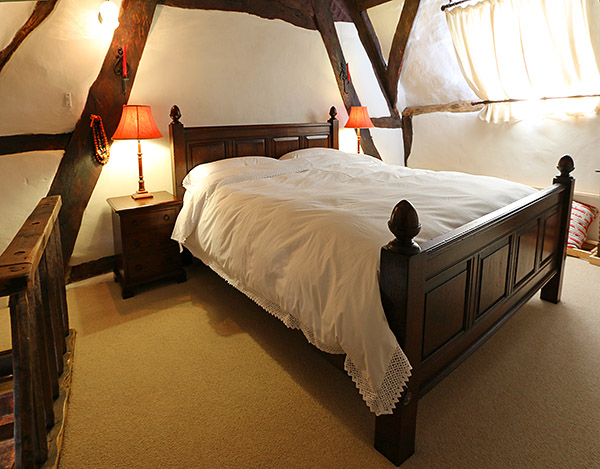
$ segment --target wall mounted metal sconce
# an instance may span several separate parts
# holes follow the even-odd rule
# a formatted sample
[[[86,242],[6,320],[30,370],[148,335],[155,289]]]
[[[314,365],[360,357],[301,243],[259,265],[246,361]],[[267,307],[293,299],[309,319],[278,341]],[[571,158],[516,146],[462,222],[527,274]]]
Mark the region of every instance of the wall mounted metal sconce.
[[[128,76],[130,71],[129,63],[128,65],[127,60],[127,47],[125,44],[123,47],[118,49],[115,63],[113,67],[113,70],[116,76],[121,77],[122,87],[122,92],[125,96],[127,92],[127,83],[129,80]]]
[[[341,64],[339,76],[343,83],[344,87],[344,93],[347,93],[347,87],[350,83],[350,81],[349,64],[347,63],[342,62]]]

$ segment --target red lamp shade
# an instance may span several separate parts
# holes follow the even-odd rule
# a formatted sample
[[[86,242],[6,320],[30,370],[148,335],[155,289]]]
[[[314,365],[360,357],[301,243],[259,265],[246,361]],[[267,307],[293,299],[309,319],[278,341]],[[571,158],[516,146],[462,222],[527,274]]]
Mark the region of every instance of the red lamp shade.
[[[113,140],[124,139],[136,139],[138,142],[138,166],[139,172],[138,187],[138,191],[131,196],[135,199],[153,198],[152,194],[145,189],[145,184],[143,176],[142,157],[141,144],[140,139],[146,139],[161,138],[162,136],[156,125],[151,112],[150,106],[142,105],[123,105],[121,118],[117,128],[112,137]]]
[[[352,106],[350,112],[348,120],[345,126],[347,128],[370,128],[374,127],[374,126],[368,114],[366,106]]]
[[[123,105],[122,113],[120,121],[116,130],[112,137],[113,140],[124,139],[146,139],[161,138],[162,135],[156,125],[151,112],[150,106],[144,105]]]

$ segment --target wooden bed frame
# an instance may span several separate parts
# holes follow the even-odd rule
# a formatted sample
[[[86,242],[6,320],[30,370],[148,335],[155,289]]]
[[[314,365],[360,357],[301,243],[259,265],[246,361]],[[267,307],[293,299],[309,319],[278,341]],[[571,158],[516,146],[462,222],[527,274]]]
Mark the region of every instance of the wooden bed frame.
[[[542,299],[556,303],[560,300],[574,179],[569,174],[575,167],[570,156],[563,156],[557,165],[560,172],[551,186],[419,246],[413,240],[420,230],[418,215],[410,202],[402,201],[394,208],[388,225],[395,238],[381,250],[380,285],[383,306],[390,326],[413,368],[412,376],[393,414],[376,417],[375,447],[397,466],[413,454],[418,400],[438,382],[452,371],[500,327],[515,312],[540,289]],[[182,178],[197,164],[220,159],[248,155],[278,157],[291,150],[317,146],[338,148],[338,124],[335,108],[331,108],[329,122],[321,124],[251,125],[216,127],[186,127],[179,121],[181,114],[177,106],[172,106],[170,133],[173,162],[174,186],[179,197],[183,195]]]

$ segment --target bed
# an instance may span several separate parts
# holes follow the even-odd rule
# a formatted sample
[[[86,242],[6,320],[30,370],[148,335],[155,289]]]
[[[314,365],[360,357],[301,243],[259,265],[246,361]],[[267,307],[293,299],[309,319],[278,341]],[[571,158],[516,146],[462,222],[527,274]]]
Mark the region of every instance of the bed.
[[[454,220],[459,226],[442,225],[435,236],[421,236],[436,220],[421,200],[441,176],[416,171],[414,178],[425,181],[410,194],[419,201],[419,211],[407,200],[394,201],[387,225],[390,232],[378,229],[375,243],[376,263],[364,269],[368,279],[375,279],[375,289],[384,325],[380,325],[370,316],[355,328],[345,316],[329,328],[344,346],[343,334],[359,336],[381,334],[378,347],[383,348],[394,363],[394,374],[390,375],[386,364],[381,380],[393,382],[393,390],[384,392],[383,406],[377,395],[369,400],[368,386],[372,377],[378,387],[381,371],[360,368],[361,361],[378,363],[370,351],[356,353],[350,346],[340,351],[347,352],[346,368],[372,411],[376,414],[375,447],[397,466],[414,452],[418,400],[473,352],[538,290],[544,300],[559,302],[574,181],[570,174],[574,167],[572,159],[565,155],[558,163],[560,173],[549,187],[540,191],[524,191],[518,199],[477,216],[457,221],[460,214],[437,213],[440,219]],[[332,149],[338,149],[338,125],[335,108],[330,109],[330,118],[326,123],[250,125],[210,127],[184,127],[178,107],[173,105],[169,130],[173,160],[173,181],[178,197],[185,197],[183,213],[197,211],[223,217],[217,224],[227,225],[225,233],[236,231],[240,217],[267,204],[268,196],[258,196],[264,179],[283,179],[293,186],[306,179],[326,177],[299,197],[310,202],[319,185],[327,187],[327,178],[344,177],[344,191],[352,193],[358,170],[380,175],[383,164],[367,157],[349,157],[346,165]],[[327,302],[313,304],[315,309],[322,308],[322,318],[304,320],[301,313],[285,316],[300,300],[279,304],[233,278],[223,265],[237,262],[234,258],[245,258],[258,249],[265,265],[250,264],[246,277],[268,273],[270,263],[291,265],[267,244],[257,247],[250,242],[242,250],[240,239],[232,238],[226,243],[234,252],[231,261],[213,262],[198,245],[190,244],[194,254],[237,288],[290,326],[301,328],[309,340],[323,350],[335,353],[341,352],[329,341],[330,334],[312,333],[319,328],[302,327],[308,321],[327,324]],[[236,163],[249,160],[261,162],[260,167],[251,167],[247,176],[240,178],[241,171],[234,166],[211,176],[208,196],[190,183],[194,168],[208,168],[216,162]],[[271,233],[279,233],[278,223],[293,224],[281,211],[265,220]],[[212,210],[190,208],[193,197],[203,201],[216,197],[219,202]],[[405,168],[395,168],[393,179],[381,185],[383,193],[397,181],[408,181]],[[322,295],[317,281],[293,284],[319,299]],[[182,227],[175,226],[174,237],[185,245],[192,229],[181,220]],[[344,205],[366,209],[359,197],[344,200]],[[353,251],[355,233],[342,228],[350,240],[343,249]],[[282,199],[296,200],[281,189],[277,201],[279,210],[291,206],[278,204]],[[287,276],[280,276],[272,282],[289,288]],[[451,173],[439,185],[458,184]],[[353,263],[341,263],[336,276],[351,268]],[[344,290],[346,279],[336,285],[335,295]],[[312,206],[293,213],[294,217],[312,210]],[[356,220],[357,231],[363,235],[362,220]],[[329,197],[336,203],[343,195],[332,193]],[[295,279],[295,269],[287,269],[290,279]],[[332,248],[347,241],[338,237]],[[223,186],[232,186],[231,193],[224,193]],[[310,233],[301,236],[301,241],[313,237]],[[265,160],[283,156],[286,161]],[[330,224],[337,225],[339,219],[331,217]],[[216,223],[208,232],[221,229]],[[390,347],[396,343],[400,352]],[[420,215],[426,226],[421,227]]]

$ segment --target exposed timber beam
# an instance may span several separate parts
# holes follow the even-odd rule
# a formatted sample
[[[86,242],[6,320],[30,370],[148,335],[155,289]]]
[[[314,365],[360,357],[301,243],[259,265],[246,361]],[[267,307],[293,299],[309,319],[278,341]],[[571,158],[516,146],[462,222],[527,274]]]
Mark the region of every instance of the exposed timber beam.
[[[397,110],[395,100],[398,92],[393,92],[389,89],[390,81],[386,79],[387,75],[387,67],[385,59],[381,50],[381,47],[373,26],[366,11],[360,11],[354,0],[345,0],[346,5],[353,21],[357,29],[359,37],[373,67],[378,84],[386,101],[389,111],[392,116],[398,116],[399,114]]]
[[[480,111],[483,107],[485,103],[474,101],[456,101],[451,103],[419,106],[406,107],[402,112],[402,116],[413,116],[438,112],[451,112],[455,113]]]
[[[402,112],[403,141],[404,145],[404,162],[406,166],[412,149],[413,135],[413,131],[412,120],[414,116],[438,112],[451,112],[455,113],[474,112],[481,110],[485,104],[480,102],[464,101],[451,102],[451,103],[435,105],[414,106],[405,108]]]
[[[352,83],[345,83],[342,79],[342,72],[347,64],[345,60],[331,13],[328,0],[312,0],[315,22],[322,37],[331,63],[336,81],[345,106],[349,114],[351,106],[360,106],[360,101]],[[380,155],[375,146],[371,135],[367,128],[361,131],[361,145],[365,153],[375,157],[381,159]]]
[[[0,53],[0,72],[20,45],[35,28],[37,28],[52,12],[58,0],[47,0],[45,1],[37,1],[33,11],[28,19],[15,35],[12,40]]]
[[[366,9],[371,8],[382,4],[390,2],[392,0],[356,0],[356,3],[358,7],[361,11],[368,10]]]
[[[421,0],[405,0],[397,27],[393,39],[388,62],[388,68],[387,77],[388,83],[386,87],[389,90],[391,102],[395,103],[397,99],[397,90],[404,57],[410,35]]]
[[[123,0],[119,17],[119,25],[114,32],[112,41],[98,76],[91,87],[80,119],[76,125],[50,189],[49,195],[61,194],[64,208],[60,211],[60,218],[64,261],[67,266],[73,250],[84,212],[100,174],[102,166],[96,162],[90,124],[90,115],[95,114],[101,116],[108,136],[113,134],[120,118],[122,105],[127,103],[150,28],[158,0]],[[126,44],[127,48],[129,86],[123,95],[121,79],[115,74],[113,69],[119,48]]]
[[[71,133],[65,133],[63,134],[30,134],[7,136],[0,137],[0,155],[4,155],[34,151],[61,150],[65,149],[71,137]]]
[[[380,128],[395,129],[402,128],[402,121],[400,117],[372,117],[371,120],[376,128]]]
[[[289,6],[289,2],[282,3],[272,0],[160,0],[157,2],[168,6],[189,9],[197,9],[226,11],[247,13],[268,19],[280,19],[300,27],[313,30],[317,29],[313,17],[310,2],[306,1],[298,1],[294,2],[294,6]]]
[[[412,149],[413,135],[412,116],[406,116],[402,115],[403,137],[404,159],[404,165],[407,166],[408,164],[408,159],[411,153]]]

